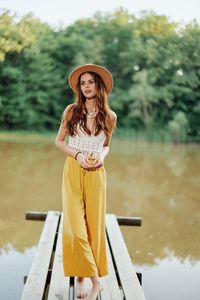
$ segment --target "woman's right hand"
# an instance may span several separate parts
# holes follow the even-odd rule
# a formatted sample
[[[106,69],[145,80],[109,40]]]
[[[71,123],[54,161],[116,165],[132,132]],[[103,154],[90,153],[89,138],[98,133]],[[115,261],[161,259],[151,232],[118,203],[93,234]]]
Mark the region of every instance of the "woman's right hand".
[[[87,158],[84,154],[80,152],[79,154],[78,152],[76,159],[80,166],[86,169],[88,169],[92,166],[88,164],[86,160]]]

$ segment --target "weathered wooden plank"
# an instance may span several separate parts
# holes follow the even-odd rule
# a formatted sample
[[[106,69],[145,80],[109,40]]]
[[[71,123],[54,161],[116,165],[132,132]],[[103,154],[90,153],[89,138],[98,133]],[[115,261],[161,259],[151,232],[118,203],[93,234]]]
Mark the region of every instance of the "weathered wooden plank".
[[[100,279],[103,287],[104,287],[103,291],[101,293],[101,299],[104,300],[122,300],[122,296],[120,291],[117,279],[114,268],[110,250],[107,239],[106,241],[106,246],[108,262],[108,269],[109,273],[107,276],[103,277]]]
[[[39,300],[43,298],[47,275],[51,257],[55,237],[59,219],[60,213],[53,211],[49,211],[45,222],[39,242],[38,247],[31,266],[22,295],[21,300]]]
[[[109,274],[106,276],[101,278],[101,282],[104,287],[104,289],[98,299],[105,300],[122,300],[124,295],[126,300],[141,300],[145,299],[144,293],[140,285],[135,272],[122,235],[118,225],[126,225],[141,226],[141,218],[117,216],[106,214],[106,227],[108,235],[107,247],[107,251],[109,270]],[[61,235],[63,216],[62,216],[59,228],[56,249],[49,289],[47,289],[45,294],[48,294],[48,300],[59,299],[68,300],[70,285],[69,278],[64,277],[62,263],[62,244]],[[48,272],[48,266],[44,272],[44,257],[47,257],[45,251],[40,251],[42,254],[39,260],[36,254],[31,269],[37,264],[36,271],[32,272],[32,278],[31,275],[31,270],[25,288],[21,299],[43,299],[45,285]],[[59,219],[60,212],[51,212],[47,213],[35,212],[26,212],[26,219],[33,220],[44,220],[46,219],[43,231],[45,231],[46,223],[48,223],[47,215],[53,214],[55,213]],[[85,282],[86,289],[89,291],[92,285],[90,279],[86,277]],[[54,241],[56,230],[56,225],[55,230],[47,229]],[[120,289],[115,272],[117,272],[123,289]],[[49,249],[50,256],[47,265],[49,266],[50,259],[53,248],[53,242],[51,247]],[[74,293],[70,293],[71,297],[76,300],[75,294],[76,284],[74,284]],[[42,234],[39,242],[38,251],[43,243]],[[43,279],[39,279],[40,284],[37,283],[36,277],[42,276]],[[25,295],[25,290],[31,290],[30,294]],[[49,241],[49,237],[45,239]],[[76,282],[76,277],[74,279]]]
[[[116,266],[121,283],[124,294],[126,300],[144,300],[146,299],[142,288],[140,284],[135,271],[130,257],[127,249],[120,229],[117,222],[115,215],[107,214],[106,217],[106,227],[108,235],[109,242],[111,247]]]
[[[64,300],[68,300],[69,291],[70,285],[69,287],[70,278],[64,276],[62,261],[62,229],[63,219],[63,215],[62,213],[59,227],[57,239],[56,248],[53,265],[52,272],[52,276],[51,276],[49,292],[48,296],[48,300],[53,300],[57,299]]]

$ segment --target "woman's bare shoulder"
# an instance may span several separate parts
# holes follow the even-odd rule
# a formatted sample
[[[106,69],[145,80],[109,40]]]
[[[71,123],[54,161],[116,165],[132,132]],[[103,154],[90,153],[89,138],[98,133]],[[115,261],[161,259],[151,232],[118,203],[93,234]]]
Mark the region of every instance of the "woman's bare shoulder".
[[[67,122],[71,119],[73,112],[74,109],[76,105],[77,104],[73,103],[68,105],[67,105],[63,112],[61,116],[61,124],[65,126],[66,126]]]
[[[76,103],[72,103],[68,105],[67,104],[66,108],[65,108],[63,113],[65,114],[71,111],[74,111],[72,110],[76,107]]]
[[[65,119],[69,117],[71,117],[72,114],[74,109],[76,106],[76,104],[74,103],[67,105],[62,114],[62,115]]]
[[[109,116],[110,119],[112,123],[116,123],[117,119],[117,115],[114,111],[110,109],[108,112]]]

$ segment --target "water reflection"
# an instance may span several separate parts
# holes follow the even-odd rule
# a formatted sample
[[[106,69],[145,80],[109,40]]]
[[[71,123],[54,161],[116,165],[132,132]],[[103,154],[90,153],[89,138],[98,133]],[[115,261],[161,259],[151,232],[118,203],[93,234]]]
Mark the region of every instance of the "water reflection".
[[[145,272],[145,267],[154,268],[158,265],[158,261],[168,260],[170,252],[181,262],[188,260],[191,264],[191,269],[200,259],[200,203],[199,199],[200,191],[200,147],[196,145],[176,145],[130,141],[126,140],[113,140],[111,154],[106,158],[107,180],[107,211],[119,215],[142,216],[144,225],[140,228],[121,227],[130,254],[134,262]],[[42,211],[53,210],[61,210],[61,185],[62,171],[65,155],[54,147],[54,136],[47,140],[35,139],[23,142],[5,141],[0,141],[0,160],[1,164],[0,175],[1,188],[0,193],[1,197],[0,206],[0,258],[16,253],[23,254],[37,244],[43,223],[34,221],[25,221],[24,212],[28,210]],[[0,262],[2,271],[2,258]],[[27,267],[26,261],[23,265]],[[165,299],[173,299],[169,297]]]
[[[198,282],[200,275],[200,262],[191,263],[190,259],[181,260],[172,253],[168,251],[167,257],[161,260],[156,258],[155,265],[149,267],[149,265],[135,265],[136,270],[143,273],[143,286],[145,290],[148,300],[160,299],[185,300],[200,300],[200,290]]]
[[[24,216],[25,211],[30,210],[39,210],[44,211],[54,209],[61,209],[60,192],[61,170],[63,157],[58,155],[58,154],[52,145],[46,144],[38,144],[34,145],[9,143],[3,143],[1,146],[0,158],[1,164],[0,178],[1,186],[1,199],[3,199],[0,204],[1,223],[0,224],[0,247],[3,247],[9,243],[17,250],[21,251],[37,242],[38,235],[38,231],[41,227],[40,223],[34,222],[34,228],[32,222],[25,221]]]
[[[167,248],[174,252],[175,255],[183,259],[189,256],[192,259],[200,259],[200,243],[198,242],[200,237],[200,203],[199,199],[200,189],[200,156],[199,147],[195,146],[171,145],[165,145],[142,143],[144,144],[136,144],[123,156],[123,146],[121,143],[117,154],[114,152],[108,161],[109,176],[108,205],[109,212],[114,210],[116,214],[143,216],[143,224],[142,228],[122,228],[132,257],[142,264],[144,260],[150,264],[154,263],[156,258],[163,258],[167,255],[165,249]]]
[[[0,293],[0,299],[4,300],[15,300],[20,299],[23,287],[23,281],[24,275],[27,275],[35,252],[37,247],[32,247],[22,252],[17,251],[13,248],[11,244],[6,246],[6,251],[4,250],[1,251],[0,260],[1,271],[0,272],[0,280],[1,284]]]

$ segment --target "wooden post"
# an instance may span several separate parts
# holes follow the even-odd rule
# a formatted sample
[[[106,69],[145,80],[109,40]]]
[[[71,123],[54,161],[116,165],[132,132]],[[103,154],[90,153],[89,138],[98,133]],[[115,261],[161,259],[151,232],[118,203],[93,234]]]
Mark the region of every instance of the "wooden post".
[[[34,220],[45,221],[47,214],[47,212],[43,212],[31,211],[27,211],[29,212],[25,212],[25,216],[26,220]]]
[[[128,226],[141,226],[142,224],[142,218],[140,217],[136,217],[116,216],[117,220],[119,225]],[[25,211],[25,216],[26,220],[34,220],[45,221],[47,214],[47,212],[46,212],[28,211],[26,213]]]
[[[120,216],[116,216],[117,220],[119,225],[134,226],[141,226],[142,224],[142,218],[140,217],[130,217]]]

